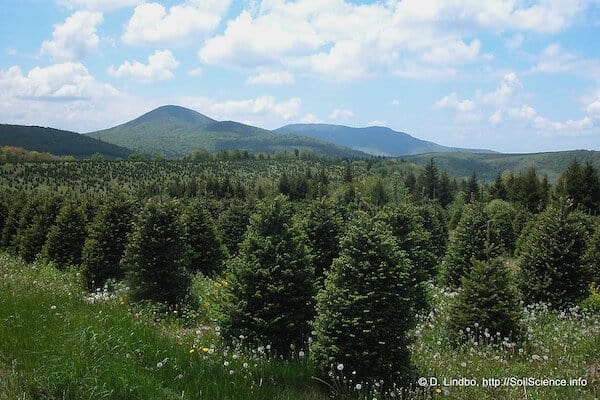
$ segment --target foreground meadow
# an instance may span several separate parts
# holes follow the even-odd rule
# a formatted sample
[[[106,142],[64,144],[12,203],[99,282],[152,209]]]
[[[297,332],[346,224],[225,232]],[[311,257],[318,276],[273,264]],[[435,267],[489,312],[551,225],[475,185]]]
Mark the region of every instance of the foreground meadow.
[[[485,345],[495,339],[486,332],[472,332],[472,341],[455,351],[448,345],[444,329],[448,300],[453,296],[432,286],[430,291],[434,306],[413,331],[414,343],[411,347],[415,369],[424,377],[436,377],[439,383],[429,388],[379,393],[377,386],[352,382],[352,372],[336,366],[328,382],[317,380],[308,352],[298,352],[286,361],[271,355],[268,346],[244,351],[221,343],[218,326],[210,322],[210,302],[203,302],[199,315],[191,315],[185,310],[166,314],[130,304],[126,301],[125,288],[88,294],[77,271],[61,272],[39,261],[29,265],[11,256],[0,255],[0,399],[325,399],[329,398],[362,399],[401,397],[408,398],[501,399],[594,399],[599,397],[598,381],[600,329],[599,315],[573,308],[570,312],[553,312],[542,306],[525,308],[528,341],[520,348],[499,337],[496,345]],[[443,385],[443,380],[462,377],[477,379],[481,384],[481,378],[518,377],[584,379],[587,385],[578,387],[460,387]],[[221,284],[203,278],[194,285],[195,294],[206,299],[217,298]]]

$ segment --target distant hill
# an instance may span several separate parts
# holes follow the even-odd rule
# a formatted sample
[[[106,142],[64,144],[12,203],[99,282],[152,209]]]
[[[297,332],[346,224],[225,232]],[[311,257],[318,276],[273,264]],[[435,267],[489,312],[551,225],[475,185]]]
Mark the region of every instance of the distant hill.
[[[406,133],[395,131],[389,128],[376,126],[361,128],[356,128],[338,125],[324,124],[292,124],[273,130],[277,133],[302,135],[330,142],[374,155],[391,156],[398,156],[437,152],[453,152],[458,151],[480,153],[491,153],[491,150],[475,149],[467,149],[446,147],[435,143],[418,139]]]
[[[6,146],[19,147],[29,151],[33,151],[45,153],[50,153],[59,156],[73,156],[77,158],[88,158],[96,153],[100,153],[107,158],[127,158],[131,151],[127,149],[73,132],[43,127],[0,124],[0,146]]]
[[[217,121],[195,111],[182,107],[170,105],[160,107],[124,124],[108,129],[86,134],[91,137],[149,154],[157,153],[170,158],[182,157],[195,150],[201,149],[212,151],[235,149],[257,152],[293,151],[295,149],[312,151],[323,154],[342,157],[363,157],[367,154],[320,140],[296,135],[281,135],[256,127],[232,121]]]
[[[575,150],[568,151],[522,154],[490,154],[446,153],[425,154],[403,157],[408,160],[420,164],[425,164],[433,157],[436,164],[439,168],[456,177],[470,177],[474,171],[480,180],[492,181],[497,174],[506,171],[520,172],[534,167],[539,174],[548,176],[549,181],[555,182],[568,165],[576,159],[582,163],[590,162],[600,169],[600,151]]]

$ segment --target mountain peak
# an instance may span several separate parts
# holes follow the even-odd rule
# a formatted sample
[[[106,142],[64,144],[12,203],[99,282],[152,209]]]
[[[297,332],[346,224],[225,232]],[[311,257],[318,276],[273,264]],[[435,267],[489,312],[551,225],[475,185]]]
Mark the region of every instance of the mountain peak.
[[[123,125],[126,126],[131,127],[149,123],[166,123],[178,125],[185,128],[194,127],[201,127],[216,122],[216,121],[196,111],[183,107],[175,105],[163,105]]]

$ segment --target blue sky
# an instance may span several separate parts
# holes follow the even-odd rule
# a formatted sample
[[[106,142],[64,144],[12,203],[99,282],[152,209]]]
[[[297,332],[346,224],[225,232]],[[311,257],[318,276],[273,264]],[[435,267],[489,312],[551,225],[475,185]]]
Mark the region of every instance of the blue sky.
[[[382,125],[445,145],[484,148],[507,152],[531,152],[582,148],[600,150],[600,0],[388,0],[384,1],[332,0],[160,0],[4,0],[0,12],[0,123],[42,125],[83,132],[106,128],[126,121],[163,104],[187,106],[213,118],[236,120],[271,129],[290,123],[319,122],[359,126]]]

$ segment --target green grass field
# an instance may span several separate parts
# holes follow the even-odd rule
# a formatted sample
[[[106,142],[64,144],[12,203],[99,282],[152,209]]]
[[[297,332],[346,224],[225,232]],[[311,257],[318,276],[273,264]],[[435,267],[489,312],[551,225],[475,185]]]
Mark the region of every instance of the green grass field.
[[[199,318],[196,326],[187,326],[183,318],[170,315],[155,315],[127,303],[121,292],[113,294],[99,293],[92,296],[85,292],[77,272],[59,272],[51,266],[40,263],[30,265],[0,253],[0,391],[0,399],[281,399],[317,400],[330,398],[332,387],[334,398],[353,399],[386,398],[375,393],[378,388],[365,385],[358,391],[349,371],[343,371],[329,383],[330,387],[313,379],[314,371],[308,355],[293,357],[289,362],[269,356],[269,351],[261,348],[250,351],[224,347],[219,340],[218,327],[209,324],[210,318]],[[449,294],[432,287],[434,307],[430,314],[423,317],[414,333],[413,360],[419,375],[438,378],[440,384],[409,398],[494,399],[594,399],[599,397],[598,378],[600,339],[600,320],[598,314],[583,313],[576,309],[562,314],[549,311],[543,307],[529,308],[525,315],[528,328],[528,343],[520,348],[498,340],[496,346],[489,346],[483,332],[473,332],[473,342],[458,350],[452,350],[445,338],[444,325]],[[498,387],[449,387],[440,385],[444,378],[494,378],[495,377],[584,378],[588,385],[580,387]],[[196,284],[205,291],[211,285]]]

